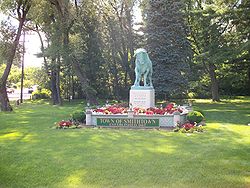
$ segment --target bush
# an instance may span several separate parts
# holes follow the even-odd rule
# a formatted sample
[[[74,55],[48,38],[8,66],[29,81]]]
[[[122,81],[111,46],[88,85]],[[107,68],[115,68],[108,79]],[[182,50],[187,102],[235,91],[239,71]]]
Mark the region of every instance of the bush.
[[[194,124],[195,121],[197,124],[201,122],[204,118],[204,117],[201,112],[197,111],[192,111],[194,112],[189,112],[187,116],[187,120],[191,123]]]
[[[175,132],[188,133],[201,132],[205,131],[203,129],[203,126],[201,125],[196,125],[195,127],[195,125],[188,122],[184,123],[183,125],[179,124],[177,126],[173,131]]]
[[[189,100],[190,99],[194,99],[196,97],[196,93],[192,92],[189,92],[188,95]]]
[[[200,112],[205,118],[205,116],[204,111],[200,108],[196,106],[193,106],[193,110],[196,111]]]
[[[86,116],[84,112],[82,111],[76,111],[78,112],[74,112],[71,116],[72,116],[72,120],[75,122],[80,123],[84,123]]]
[[[45,89],[40,89],[42,90],[38,90],[32,93],[32,98],[35,99],[49,99],[51,94],[51,92],[49,90]]]

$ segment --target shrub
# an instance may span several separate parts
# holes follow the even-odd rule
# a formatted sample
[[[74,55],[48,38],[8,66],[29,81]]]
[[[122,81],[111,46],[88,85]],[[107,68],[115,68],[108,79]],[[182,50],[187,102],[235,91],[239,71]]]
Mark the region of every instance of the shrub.
[[[82,123],[84,123],[86,116],[86,114],[82,111],[78,111],[74,112],[71,116],[72,116],[72,120],[75,122]]]
[[[200,108],[196,106],[193,107],[194,111],[198,111],[199,112],[204,116],[205,116],[204,113],[204,111]]]
[[[40,89],[42,90],[38,90],[32,93],[32,98],[35,99],[49,99],[51,94],[51,92],[49,90],[45,89]]]
[[[196,97],[196,93],[192,92],[189,92],[188,95],[189,100],[190,99],[194,99]]]
[[[173,130],[174,132],[189,133],[199,132],[203,132],[203,126],[201,125],[196,126],[193,124],[186,122],[188,123],[186,123],[182,125],[178,124],[180,125],[176,125],[178,126]]]
[[[195,121],[197,124],[201,122],[204,118],[204,117],[201,112],[197,111],[192,111],[194,112],[189,112],[187,116],[187,120],[191,123],[194,124]]]

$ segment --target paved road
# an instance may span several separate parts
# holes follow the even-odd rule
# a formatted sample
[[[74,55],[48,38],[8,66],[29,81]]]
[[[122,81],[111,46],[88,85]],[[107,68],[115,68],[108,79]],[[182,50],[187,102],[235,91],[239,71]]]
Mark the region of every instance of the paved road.
[[[8,93],[8,96],[9,100],[14,101],[20,99],[20,94],[21,94],[20,90],[15,90],[14,93]],[[27,90],[28,89],[24,89],[23,95],[23,99],[30,99],[31,98],[31,94],[28,93]]]

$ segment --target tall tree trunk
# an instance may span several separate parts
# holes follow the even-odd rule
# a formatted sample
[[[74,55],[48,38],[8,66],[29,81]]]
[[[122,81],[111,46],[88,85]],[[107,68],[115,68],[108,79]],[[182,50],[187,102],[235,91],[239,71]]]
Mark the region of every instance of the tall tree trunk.
[[[21,1],[17,1],[16,6],[16,12],[18,16],[18,19],[19,23],[16,36],[10,50],[10,53],[8,54],[7,63],[6,67],[2,76],[0,79],[0,107],[2,111],[11,111],[13,110],[9,102],[6,89],[6,83],[11,69],[15,55],[17,47],[19,43],[20,38],[22,29],[24,25],[25,19],[26,21],[26,16],[31,6],[31,1],[25,0],[27,1],[23,1],[19,0]]]
[[[0,79],[0,105],[1,111],[11,111],[13,110],[9,102],[9,101],[6,89],[6,85],[9,74],[12,66],[16,51],[17,47],[19,43],[20,38],[22,29],[23,27],[26,16],[25,14],[25,17],[19,20],[19,25],[15,39],[11,47],[10,52],[7,59],[7,64],[3,74],[1,78]]]
[[[0,111],[11,111],[13,110],[9,102],[9,97],[8,99],[6,88],[6,84],[4,84],[0,83]]]
[[[110,67],[110,70],[112,70],[112,73],[114,77],[114,79],[112,83],[114,98],[120,100],[121,98],[121,90],[119,84],[118,72],[116,67],[115,65],[112,67],[108,66]]]
[[[112,58],[113,63],[112,65],[110,64],[108,65],[110,70],[112,70],[112,73],[114,77],[114,80],[112,84],[113,86],[113,92],[115,96],[114,97],[119,100],[120,100],[120,88],[119,83],[118,72],[116,64],[117,64],[116,61],[115,56],[115,52],[113,48],[111,48]]]
[[[209,73],[211,81],[211,86],[212,100],[215,101],[219,102],[220,101],[219,96],[219,88],[218,81],[216,77],[215,69],[216,69],[215,65],[212,63],[210,63],[209,66]]]
[[[55,70],[54,72],[53,70],[51,71],[50,82],[51,93],[52,99],[52,104],[54,105],[59,104],[58,98],[57,95],[58,97],[57,93],[56,80],[57,75]]]
[[[128,27],[127,35],[128,39],[128,48],[130,52],[130,61],[128,65],[129,66],[128,69],[131,81],[134,82],[135,76],[134,71],[135,67],[134,58],[134,40],[133,31],[132,16],[130,11],[128,11],[128,9],[127,4],[125,4],[127,12],[126,10],[126,16],[128,24],[127,23]]]
[[[24,76],[24,62],[25,58],[24,60],[25,56],[25,30],[23,30],[23,45],[22,43],[23,47],[22,57],[21,64],[21,90],[20,99],[20,103],[23,103],[23,90]]]
[[[60,94],[60,77],[59,79],[60,73],[60,67],[56,61],[57,60],[53,58],[52,60],[52,64],[53,66],[51,70],[50,79],[50,84],[52,100],[52,104],[55,105],[61,105],[62,103],[62,102]]]
[[[72,85],[71,89],[72,89],[71,93],[72,91],[72,99],[75,99],[75,87],[74,76],[73,71],[72,69],[71,81]]]
[[[45,69],[48,75],[49,75],[50,81],[50,87],[51,91],[52,103],[54,105],[61,105],[62,103],[61,97],[60,94],[60,66],[59,64],[58,66],[58,62],[56,62],[55,58],[52,58],[52,62],[53,68],[52,66],[51,74],[49,74],[49,67],[48,62],[46,58],[44,45],[42,37],[40,32],[39,31],[38,25],[36,25],[36,31],[39,37],[41,45],[41,49],[43,57]],[[59,66],[59,68],[57,67]]]
[[[110,38],[112,38],[110,42],[112,45],[112,50],[117,51],[119,55],[122,68],[126,71],[125,86],[127,85],[127,80],[128,80],[127,76],[129,76],[130,80],[132,80],[133,82],[134,77],[134,73],[130,66],[129,65],[130,62],[128,60],[128,50],[129,50],[126,45],[124,37],[126,35],[122,24],[122,20],[123,19],[119,18],[120,27],[121,31],[121,37],[120,35],[121,41],[121,46],[118,46],[117,43],[118,39],[116,37],[116,32],[112,24],[109,25],[110,29],[109,32],[111,33],[108,35],[113,36]],[[130,50],[133,51],[131,46]],[[130,54],[131,55],[133,55],[134,52]],[[111,22],[112,22],[112,20],[108,20]],[[129,38],[129,40],[131,39],[132,41],[132,38]]]
[[[52,70],[51,73],[51,79],[50,77],[51,84],[52,100],[53,105],[62,105],[62,102],[60,94],[60,80],[59,75],[60,77],[58,70]]]
[[[248,65],[248,70],[247,68],[248,72],[247,70],[248,80],[248,94],[250,97],[250,65]]]
[[[61,105],[62,105],[61,91],[60,88],[60,57],[58,57],[57,61],[56,76],[56,89],[58,104]]]
[[[73,24],[73,20],[70,20],[69,14],[69,10],[70,4],[69,6],[69,1],[53,0],[49,0],[50,3],[57,9],[59,18],[57,21],[59,23],[60,27],[61,28],[57,28],[57,30],[59,41],[56,42],[60,43],[57,45],[62,45],[63,49],[63,53],[59,54],[61,55],[64,62],[66,62],[66,64],[69,64],[69,53],[68,49],[69,39],[69,31]],[[62,101],[60,93],[60,57],[58,57],[55,70],[56,74],[55,73],[56,83],[56,93],[58,104],[61,105],[62,103]],[[52,21],[55,22],[55,20]]]
[[[43,58],[45,70],[46,70],[47,74],[49,74],[49,68],[45,53],[45,49],[42,37],[40,32],[39,29],[38,25],[36,23],[36,31],[39,37],[40,42],[41,46],[41,50]]]

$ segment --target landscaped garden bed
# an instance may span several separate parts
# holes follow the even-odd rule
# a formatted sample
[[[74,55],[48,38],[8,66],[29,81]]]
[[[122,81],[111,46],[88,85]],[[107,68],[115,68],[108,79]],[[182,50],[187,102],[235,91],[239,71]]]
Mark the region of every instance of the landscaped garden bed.
[[[185,107],[177,106],[172,103],[163,108],[163,107],[158,108],[154,107],[145,109],[146,108],[137,108],[139,107],[132,108],[124,107],[120,105],[110,105],[103,107],[95,109],[86,109],[86,125],[105,126],[114,127],[118,126],[119,127],[153,127],[151,128],[160,127],[175,127],[177,123],[183,124],[186,120],[186,116],[188,111]]]

